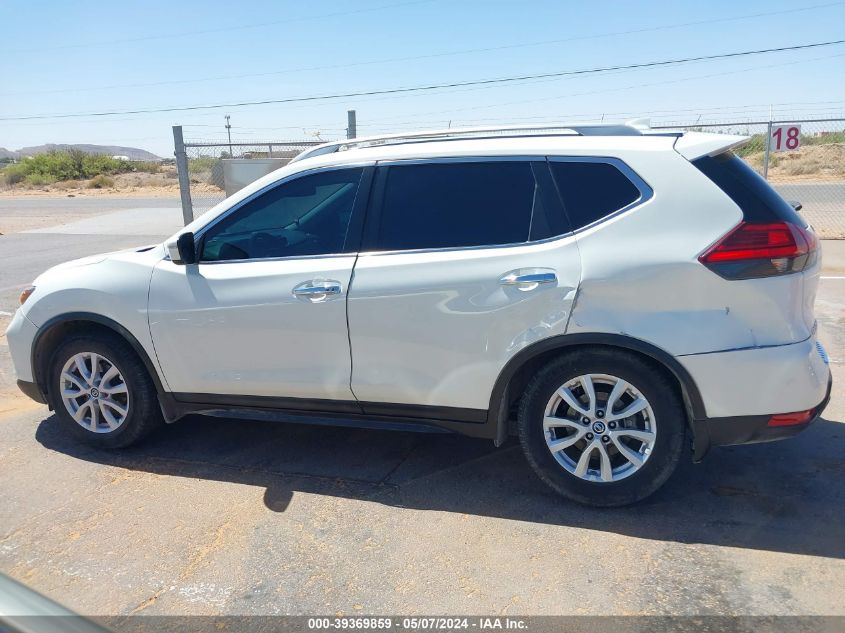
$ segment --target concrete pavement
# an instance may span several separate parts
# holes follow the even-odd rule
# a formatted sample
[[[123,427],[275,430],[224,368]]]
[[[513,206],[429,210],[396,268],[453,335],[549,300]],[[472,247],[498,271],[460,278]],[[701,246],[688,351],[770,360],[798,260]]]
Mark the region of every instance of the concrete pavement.
[[[69,235],[112,235],[131,236],[140,235],[144,236],[156,234],[161,235],[171,235],[180,229],[184,224],[181,208],[175,207],[136,207],[80,219],[58,225],[28,230],[22,233],[64,234]]]
[[[0,226],[11,225],[11,218],[21,230],[6,233],[1,238],[3,269],[0,279],[0,312],[14,312],[20,289],[30,284],[36,276],[51,266],[73,259],[104,252],[159,242],[177,231],[183,224],[181,208],[170,199],[112,199],[107,203],[95,198],[96,204],[78,199],[0,199]],[[149,206],[127,206],[140,204]]]

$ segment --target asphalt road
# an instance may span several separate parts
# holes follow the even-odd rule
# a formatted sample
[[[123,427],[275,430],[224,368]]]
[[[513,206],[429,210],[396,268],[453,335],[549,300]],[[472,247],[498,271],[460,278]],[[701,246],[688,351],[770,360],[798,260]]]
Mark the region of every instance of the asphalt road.
[[[98,215],[122,209],[153,207],[179,207],[179,198],[155,197],[127,197],[101,196],[97,195],[73,197],[53,197],[34,195],[16,197],[6,196],[0,197],[0,222],[7,217],[27,213],[36,215],[41,213],[50,212],[53,219],[60,223],[63,217],[70,214]]]
[[[13,312],[17,307],[20,290],[29,285],[36,276],[50,267],[69,260],[105,252],[161,241],[164,236],[157,235],[143,236],[121,236],[99,235],[31,234],[16,233],[0,237],[0,244],[3,270],[0,274],[0,312]]]
[[[591,510],[558,499],[532,474],[515,443],[495,450],[489,442],[453,436],[304,426],[195,417],[167,427],[138,448],[116,453],[90,450],[63,434],[48,410],[13,394],[6,342],[0,337],[0,570],[84,614],[472,613],[483,614],[845,614],[845,419],[845,279],[823,279],[817,304],[821,337],[832,357],[835,391],[825,417],[797,439],[771,444],[714,450],[701,465],[684,464],[668,484],[645,503],[625,509]],[[25,281],[52,262],[122,245],[139,244],[153,236],[102,236],[39,233],[0,236],[0,289]],[[8,306],[8,295],[0,295],[0,306]],[[0,332],[9,320],[0,314]]]
[[[807,199],[838,199],[840,203],[845,203],[845,182],[821,183],[814,183],[810,182],[800,183],[785,184],[777,183],[773,183],[774,188],[787,200],[797,200],[802,202]]]
[[[167,198],[52,198],[31,197],[27,198],[0,198],[0,256],[3,260],[0,275],[0,312],[13,312],[17,305],[20,289],[30,284],[36,276],[51,266],[70,260],[95,254],[157,242],[176,231],[182,222],[179,201]]]
[[[837,183],[806,183],[774,184],[774,188],[787,200],[801,202],[803,206],[801,213],[823,238],[840,238],[845,237],[845,181]]]

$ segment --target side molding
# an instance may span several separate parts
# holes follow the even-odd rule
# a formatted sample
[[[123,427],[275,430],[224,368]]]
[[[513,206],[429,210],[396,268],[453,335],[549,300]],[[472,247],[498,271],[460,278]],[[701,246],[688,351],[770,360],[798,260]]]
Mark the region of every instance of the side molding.
[[[389,403],[380,403],[264,396],[248,396],[233,394],[181,393],[161,393],[160,398],[166,421],[171,422],[191,413],[220,414],[232,417],[239,417],[360,427],[410,431],[428,430],[451,431],[473,437],[492,439],[486,422],[487,411],[446,407]]]

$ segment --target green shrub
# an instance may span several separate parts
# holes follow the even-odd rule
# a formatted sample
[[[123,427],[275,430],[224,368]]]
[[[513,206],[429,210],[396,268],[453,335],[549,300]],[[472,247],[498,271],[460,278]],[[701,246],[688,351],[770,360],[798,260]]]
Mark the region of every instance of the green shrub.
[[[27,185],[35,187],[40,187],[49,185],[55,183],[56,179],[52,177],[40,174],[30,174],[24,177],[23,182]]]
[[[188,168],[189,174],[193,175],[199,173],[210,171],[220,159],[213,157],[202,157],[198,158],[193,158],[188,160]]]
[[[88,154],[78,150],[68,151],[53,151],[27,158],[5,168],[2,173],[9,184],[16,184],[21,182],[79,180],[90,179],[100,175],[109,175],[137,171],[156,173],[161,167],[155,162],[140,162],[136,163],[111,157],[106,155]]]
[[[161,172],[161,164],[156,162],[148,161],[138,161],[131,163],[133,168],[132,171],[149,173],[153,174]]]
[[[765,134],[753,134],[748,142],[734,151],[739,156],[744,158],[755,153],[765,151],[766,139]]]
[[[106,175],[100,174],[91,179],[86,186],[90,189],[94,189],[109,188],[114,186],[114,179]]]
[[[801,135],[801,145],[824,145],[838,143],[845,143],[845,131],[831,131],[830,133],[822,136],[811,136]]]
[[[14,164],[2,170],[3,175],[6,182],[10,185],[14,185],[23,181],[27,174],[23,164]]]

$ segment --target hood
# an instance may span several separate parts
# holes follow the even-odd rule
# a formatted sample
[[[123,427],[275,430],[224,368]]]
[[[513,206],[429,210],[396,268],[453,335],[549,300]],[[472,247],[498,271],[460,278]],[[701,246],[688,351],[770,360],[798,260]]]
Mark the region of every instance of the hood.
[[[149,245],[119,250],[85,257],[72,260],[53,266],[40,275],[34,280],[33,284],[37,286],[40,279],[46,275],[86,266],[96,265],[112,258],[119,257],[124,260],[136,259],[140,260],[150,256],[157,249],[161,251],[158,255],[164,257],[164,248],[162,244]]]

